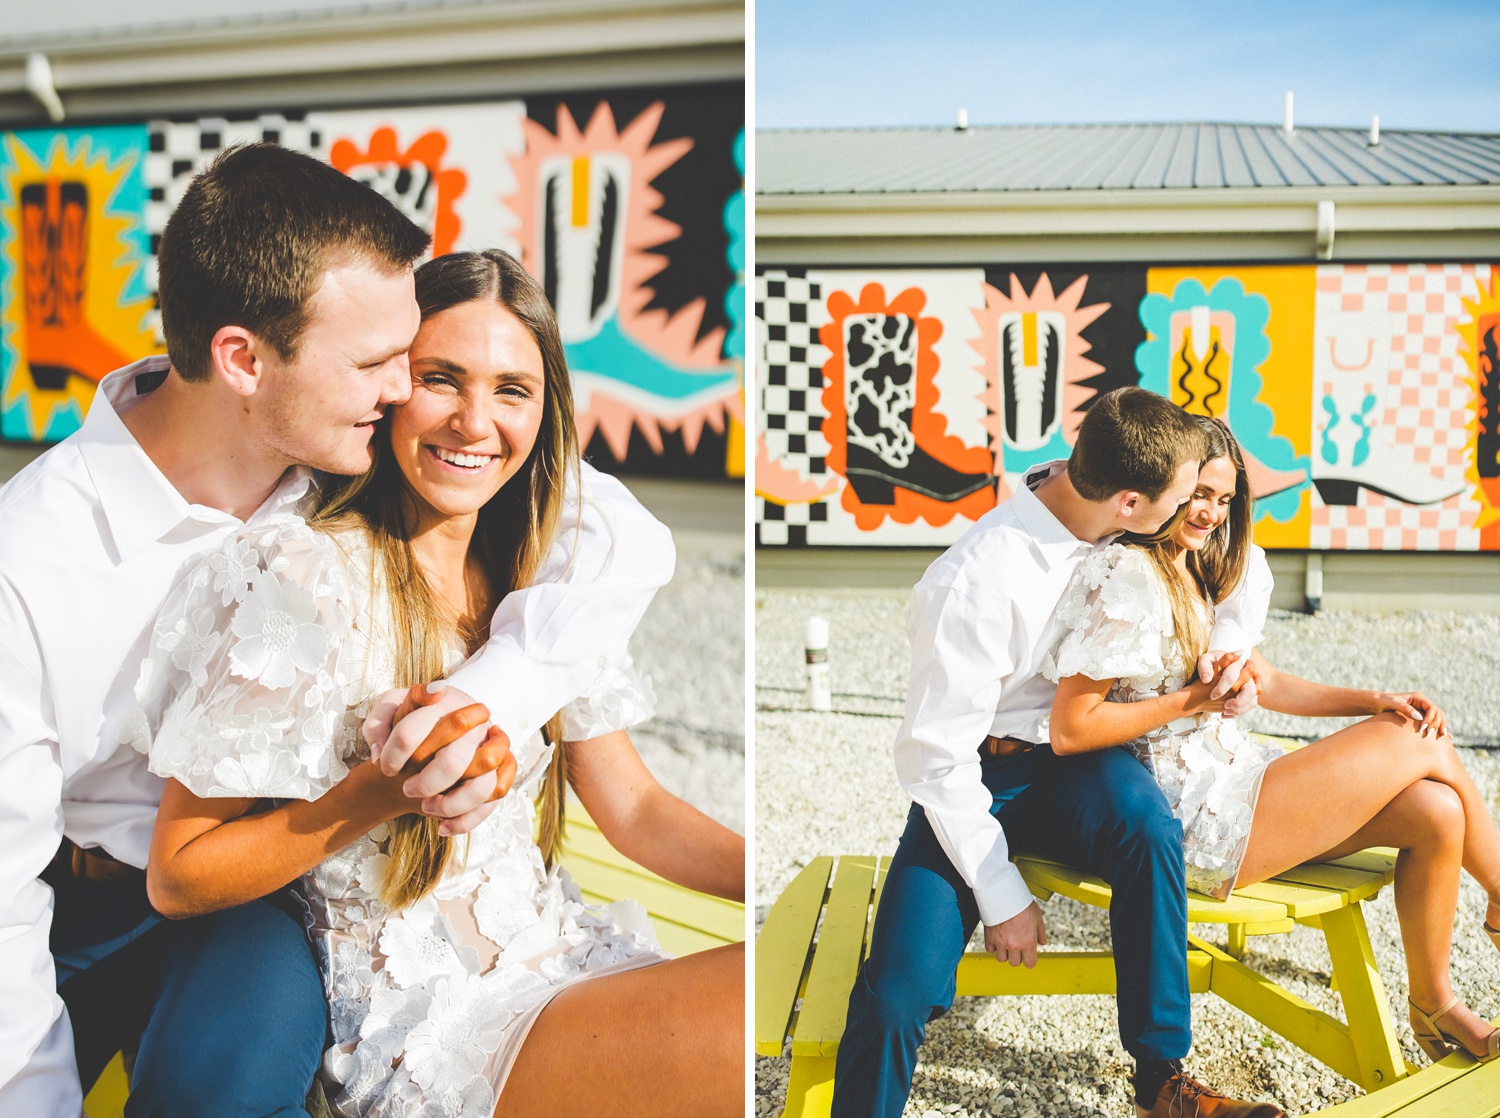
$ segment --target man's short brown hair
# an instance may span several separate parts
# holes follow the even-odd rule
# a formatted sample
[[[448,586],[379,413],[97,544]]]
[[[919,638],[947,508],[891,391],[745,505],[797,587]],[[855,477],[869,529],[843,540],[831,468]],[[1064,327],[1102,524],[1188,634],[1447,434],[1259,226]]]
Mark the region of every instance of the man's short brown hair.
[[[1186,461],[1202,461],[1208,453],[1207,438],[1201,426],[1179,406],[1153,392],[1136,387],[1118,388],[1098,397],[1083,418],[1068,466],[1068,475],[1076,491],[1087,500],[1100,501],[1122,491],[1137,491],[1152,501],[1159,500]]]
[[[327,269],[347,259],[360,259],[397,269],[411,265],[428,248],[429,236],[377,192],[313,157],[271,144],[259,143],[230,147],[192,181],[165,226],[158,252],[159,294],[163,330],[172,364],[187,381],[203,381],[210,375],[210,343],[216,331],[230,324],[244,327],[272,346],[283,360],[293,360],[310,315],[309,304]]]

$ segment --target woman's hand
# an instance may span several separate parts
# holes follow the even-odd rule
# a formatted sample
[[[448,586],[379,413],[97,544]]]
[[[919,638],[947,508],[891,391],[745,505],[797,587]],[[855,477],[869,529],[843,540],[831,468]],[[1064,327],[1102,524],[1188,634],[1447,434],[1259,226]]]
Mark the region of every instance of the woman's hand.
[[[1430,732],[1440,738],[1447,734],[1446,715],[1430,698],[1421,692],[1401,693],[1374,692],[1373,696],[1376,704],[1375,713],[1391,711],[1404,715],[1416,723],[1420,736],[1425,736]]]
[[[1196,715],[1223,712],[1227,702],[1235,692],[1219,697],[1214,697],[1213,692],[1216,685],[1213,681],[1206,683],[1196,676],[1181,690],[1186,699],[1185,715]]]

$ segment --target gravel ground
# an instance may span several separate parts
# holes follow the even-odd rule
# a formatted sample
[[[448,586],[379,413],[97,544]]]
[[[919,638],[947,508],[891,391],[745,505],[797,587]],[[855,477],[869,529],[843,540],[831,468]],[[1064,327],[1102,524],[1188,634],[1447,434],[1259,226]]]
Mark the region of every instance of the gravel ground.
[[[651,679],[656,697],[656,717],[632,731],[633,742],[649,767],[665,787],[738,832],[745,833],[745,564],[742,538],[728,534],[678,532],[678,563],[673,580],[656,595],[629,646],[636,666]]]
[[[756,922],[799,869],[818,853],[894,851],[909,803],[895,782],[890,749],[899,722],[908,668],[904,590],[830,594],[764,591],[756,599]],[[1133,1116],[1125,1080],[1132,1063],[1119,1044],[1113,998],[1080,996],[1068,998],[959,998],[952,1012],[929,1027],[906,1116]],[[1460,740],[1496,745],[1500,714],[1492,684],[1500,672],[1500,618],[1443,613],[1364,614],[1326,612],[1315,617],[1273,614],[1262,648],[1277,666],[1331,682],[1425,690],[1443,705]],[[1217,1088],[1238,1097],[1272,1099],[1292,1114],[1309,1113],[1360,1094],[1360,1090],[1212,995],[1193,996],[1195,1045],[1187,1068]],[[1317,1007],[1341,1015],[1338,999],[1328,988],[1331,965],[1320,934],[1301,926],[1289,934],[1252,938],[1244,959]],[[1466,877],[1460,898],[1453,967],[1457,991],[1489,1016],[1500,1012],[1500,957],[1481,932],[1484,894]],[[834,714],[803,710],[801,648],[805,618],[814,613],[829,619]],[[1045,905],[1049,939],[1056,949],[1102,949],[1110,943],[1105,912],[1056,897]],[[1377,958],[1393,1007],[1403,1005],[1407,984],[1390,889],[1364,906]],[[769,1118],[782,1107],[790,1060],[760,1057],[757,1061],[756,1115]],[[1500,753],[1468,747],[1463,759],[1500,815]],[[1309,723],[1261,713],[1253,728],[1291,736],[1321,736]],[[1398,1032],[1408,1059],[1426,1063],[1398,1012]],[[1223,945],[1223,929],[1200,927],[1194,931]]]

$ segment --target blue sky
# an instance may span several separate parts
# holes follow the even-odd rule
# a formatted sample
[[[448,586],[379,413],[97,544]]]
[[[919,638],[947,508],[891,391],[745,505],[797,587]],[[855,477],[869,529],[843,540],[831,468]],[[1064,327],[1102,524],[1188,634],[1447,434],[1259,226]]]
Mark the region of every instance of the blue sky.
[[[957,108],[966,107],[972,124],[1162,121],[1281,122],[1284,90],[1295,91],[1297,123],[1366,127],[1377,112],[1383,127],[1500,132],[1500,0],[1261,0],[1051,0],[757,0],[755,7],[755,92],[757,128],[878,125],[952,124]]]

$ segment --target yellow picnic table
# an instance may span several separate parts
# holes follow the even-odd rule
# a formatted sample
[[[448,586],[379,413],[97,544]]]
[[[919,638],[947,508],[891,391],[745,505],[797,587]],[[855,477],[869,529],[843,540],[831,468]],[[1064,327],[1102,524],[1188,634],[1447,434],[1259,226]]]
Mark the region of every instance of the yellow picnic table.
[[[1370,850],[1328,863],[1306,864],[1219,901],[1189,892],[1189,922],[1226,924],[1228,950],[1188,935],[1189,982],[1194,993],[1213,992],[1372,1094],[1328,1110],[1345,1118],[1492,1118],[1500,1114],[1500,1062],[1482,1067],[1460,1054],[1419,1073],[1405,1063],[1396,1040],[1389,1002],[1378,972],[1360,905],[1393,879],[1395,851]],[[798,873],[769,911],[756,944],[755,1051],[759,1054],[792,1056],[784,1118],[824,1118],[830,1111],[834,1065],[855,973],[865,955],[890,858],[848,855],[818,857]],[[1111,994],[1115,992],[1114,960],[1110,952],[1042,951],[1034,969],[1009,967],[984,952],[966,952],[956,975],[958,995]],[[1319,928],[1326,938],[1346,1021],[1323,1012],[1239,960],[1247,936],[1289,931],[1296,923]],[[1105,881],[1059,864],[1032,858],[1015,859],[1033,893],[1044,900],[1056,893],[1105,908],[1111,894]]]
[[[613,849],[577,801],[570,800],[562,865],[568,870],[588,903],[600,903],[628,897],[639,901],[652,916],[658,940],[667,952],[680,956],[745,939],[744,905],[684,889],[635,864]],[[121,1057],[116,1056],[84,1102],[85,1118],[122,1118],[128,1084]]]

